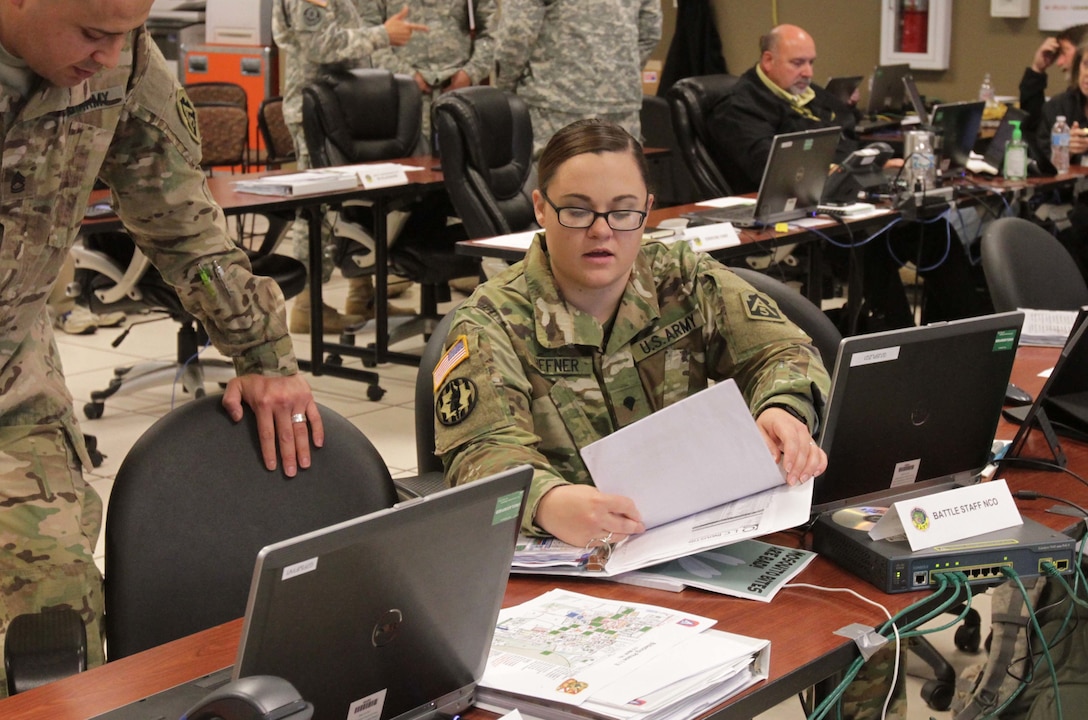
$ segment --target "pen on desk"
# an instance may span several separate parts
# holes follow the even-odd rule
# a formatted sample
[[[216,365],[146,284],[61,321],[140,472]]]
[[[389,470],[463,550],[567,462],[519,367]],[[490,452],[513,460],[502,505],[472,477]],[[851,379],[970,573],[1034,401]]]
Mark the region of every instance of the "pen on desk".
[[[225,273],[222,267],[217,260],[213,260],[213,265],[215,272],[220,284],[225,292],[228,298],[231,297],[231,292],[229,287],[226,282]]]
[[[207,270],[203,265],[198,267],[199,276],[206,289],[213,299],[217,296],[215,288],[212,283],[211,278]]]

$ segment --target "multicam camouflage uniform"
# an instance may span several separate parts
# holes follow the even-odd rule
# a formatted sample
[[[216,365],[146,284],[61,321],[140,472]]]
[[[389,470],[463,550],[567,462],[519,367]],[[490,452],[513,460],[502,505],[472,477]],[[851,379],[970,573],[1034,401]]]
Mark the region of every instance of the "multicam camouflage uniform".
[[[92,556],[101,525],[102,501],[82,477],[81,467],[91,467],[63,375],[45,304],[63,263],[75,241],[96,176],[112,187],[114,206],[139,245],[178,292],[188,310],[204,321],[216,346],[233,356],[239,372],[287,375],[298,371],[284,317],[284,298],[272,279],[253,277],[245,255],[229,240],[222,212],[213,202],[199,167],[200,148],[194,108],[143,29],[132,32],[116,66],[71,89],[41,82],[24,98],[0,89],[0,115],[4,128],[0,194],[0,479],[0,636],[14,615],[51,606],[70,606],[80,611],[87,625],[91,664],[101,663],[102,580]],[[213,296],[200,280],[200,266],[213,268],[215,262],[225,271]]]
[[[449,350],[435,372],[436,451],[443,459],[449,483],[458,485],[522,463],[533,465],[535,474],[523,526],[525,533],[541,534],[533,520],[539,499],[551,488],[566,483],[592,482],[579,454],[579,448],[707,387],[708,381],[735,378],[754,415],[771,405],[785,405],[803,417],[814,431],[817,423],[813,391],[825,395],[831,382],[805,335],[784,317],[776,305],[710,257],[693,251],[686,243],[646,243],[637,259],[610,331],[561,300],[542,242],[539,234],[525,259],[484,284],[459,308],[447,342]]]
[[[642,99],[641,70],[660,41],[662,19],[659,0],[503,0],[495,54],[496,70],[493,82],[499,88],[517,93],[527,103],[534,130],[534,154],[538,156],[553,133],[576,120],[595,116],[621,125],[636,138],[641,138],[639,116]]]
[[[284,56],[283,99],[283,117],[294,140],[298,169],[311,167],[309,151],[303,134],[302,91],[304,86],[315,79],[323,69],[337,66],[352,67],[360,66],[374,50],[389,46],[388,34],[382,25],[368,26],[360,17],[353,0],[273,0],[272,29],[273,37]],[[306,262],[310,256],[306,223],[300,220],[293,225],[292,233],[296,256]],[[326,252],[323,262],[323,274],[326,281],[331,276],[333,265],[330,245],[333,241],[332,233],[326,231],[324,237]]]
[[[371,65],[414,77],[417,71],[432,89],[431,93],[423,93],[423,109],[421,129],[424,149],[430,153],[430,104],[459,70],[464,70],[472,84],[478,84],[491,74],[495,43],[492,32],[495,26],[496,4],[494,0],[359,0],[360,15],[367,24],[376,25],[383,23],[406,7],[410,7],[408,20],[428,26],[428,32],[413,34],[407,45],[376,50],[371,57]]]

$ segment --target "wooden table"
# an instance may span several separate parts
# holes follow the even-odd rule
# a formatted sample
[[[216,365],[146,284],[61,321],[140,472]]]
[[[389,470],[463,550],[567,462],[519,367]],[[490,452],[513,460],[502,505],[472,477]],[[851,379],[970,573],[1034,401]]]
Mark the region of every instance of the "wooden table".
[[[677,594],[598,580],[513,576],[507,588],[504,606],[521,603],[555,586],[602,597],[666,606],[715,618],[720,629],[770,639],[772,648],[769,678],[726,702],[709,716],[718,720],[750,718],[845,668],[858,656],[854,645],[833,632],[853,621],[875,626],[885,620],[879,610],[849,596],[795,588],[784,588],[772,603],[759,603],[691,589]],[[0,702],[0,716],[6,720],[80,720],[232,664],[241,630],[240,619],[19,695]],[[893,613],[926,596],[923,592],[886,595],[823,557],[816,558],[796,580],[831,587],[849,587],[886,606]],[[1082,504],[1088,503],[1088,489],[1066,474],[1017,469],[1005,475],[1012,489],[1043,489]],[[1054,363],[1057,349],[1021,348],[1012,377],[1016,383],[1034,394],[1040,390],[1044,381],[1036,375]],[[1051,501],[1020,502],[1022,514],[1057,530],[1069,530],[1077,523],[1070,517],[1047,512]],[[1088,445],[1064,440],[1071,468],[1088,471]],[[786,532],[767,538],[774,543],[796,546],[804,542],[799,534]],[[1002,421],[998,436],[1011,439],[1016,427]],[[1043,452],[1038,433],[1033,433],[1028,450]],[[491,718],[490,714],[476,709],[468,714],[472,718]]]

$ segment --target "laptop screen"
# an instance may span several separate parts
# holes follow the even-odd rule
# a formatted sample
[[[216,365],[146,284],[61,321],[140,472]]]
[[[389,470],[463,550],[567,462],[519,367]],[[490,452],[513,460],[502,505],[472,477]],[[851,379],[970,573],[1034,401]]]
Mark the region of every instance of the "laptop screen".
[[[473,703],[475,682],[482,676],[503,597],[532,470],[526,466],[263,548],[258,556],[233,678],[265,674],[286,678],[314,708],[314,720],[418,718],[459,713]]]
[[[910,491],[971,479],[988,464],[1024,317],[1022,312],[1010,312],[944,323],[844,338],[840,345],[819,445],[828,454],[828,469],[814,481],[813,513],[862,503],[869,504]]]
[[[937,149],[941,162],[942,169],[956,169],[965,168],[971,152],[979,134],[985,103],[980,101],[936,105],[933,111],[932,124],[937,140]]]
[[[866,108],[866,114],[871,116],[886,113],[900,114],[903,108],[904,88],[902,83],[903,77],[909,74],[910,68],[908,64],[878,66],[874,69],[869,88],[869,95]]]

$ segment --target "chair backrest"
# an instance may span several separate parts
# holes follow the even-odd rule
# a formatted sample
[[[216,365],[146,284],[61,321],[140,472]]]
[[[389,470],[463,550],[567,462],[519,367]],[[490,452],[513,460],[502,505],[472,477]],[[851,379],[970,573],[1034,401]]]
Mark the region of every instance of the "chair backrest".
[[[216,102],[194,102],[201,139],[201,166],[207,169],[223,166],[242,166],[244,171],[248,163],[248,143],[249,121],[248,114],[244,108],[232,103]]]
[[[413,79],[406,75],[396,75],[384,69],[357,69],[332,71],[303,88],[303,127],[312,163],[316,168],[412,156],[419,145],[422,110],[421,94]]]
[[[296,151],[291,133],[284,119],[283,110],[283,99],[281,95],[264,99],[258,108],[257,123],[267,151],[265,161],[269,167],[278,167],[281,163],[291,162],[296,159]]]
[[[647,160],[657,208],[690,203],[696,200],[696,189],[682,155],[673,125],[670,106],[665,96],[643,95],[640,113],[640,122],[646,148],[666,148],[668,153],[647,155]]]
[[[230,82],[211,81],[207,82],[189,83],[184,86],[187,94],[193,103],[222,103],[236,105],[244,109],[248,109],[248,98],[246,90],[240,85]]]
[[[814,345],[819,352],[824,365],[829,373],[833,372],[839,344],[842,339],[841,333],[837,327],[819,307],[792,287],[766,274],[748,268],[730,267],[731,270],[758,290],[770,296],[789,319],[811,337]]]
[[[707,126],[707,117],[718,101],[732,90],[738,79],[734,75],[721,74],[689,77],[679,80],[668,90],[667,95],[672,113],[673,127],[682,156],[703,199],[732,195],[731,190],[718,167],[710,150],[711,142]]]
[[[435,455],[434,394],[432,372],[442,356],[447,338],[453,322],[455,306],[442,319],[434,329],[426,344],[421,356],[415,384],[415,417],[417,472],[420,476],[429,472],[443,472],[444,468],[441,460]]]
[[[996,312],[1025,308],[1051,310],[1074,310],[1088,304],[1088,285],[1070,253],[1056,237],[1043,228],[1025,219],[1009,217],[996,220],[984,231],[981,241],[981,259],[987,286]]]
[[[355,426],[327,408],[320,407],[327,442],[312,454],[312,466],[292,479],[265,469],[261,459],[254,413],[247,408],[244,420],[236,424],[229,419],[218,395],[196,399],[168,413],[143,434],[121,464],[111,494],[106,525],[105,630],[110,659],[117,659],[244,615],[256,553],[265,545],[391,506],[397,498],[388,469],[375,448]]]
[[[520,97],[489,86],[477,86],[445,93],[435,101],[432,110],[446,187],[458,215],[462,220],[469,238],[487,237],[522,231],[536,226],[531,196],[535,181],[532,171],[532,128],[527,107]]]

